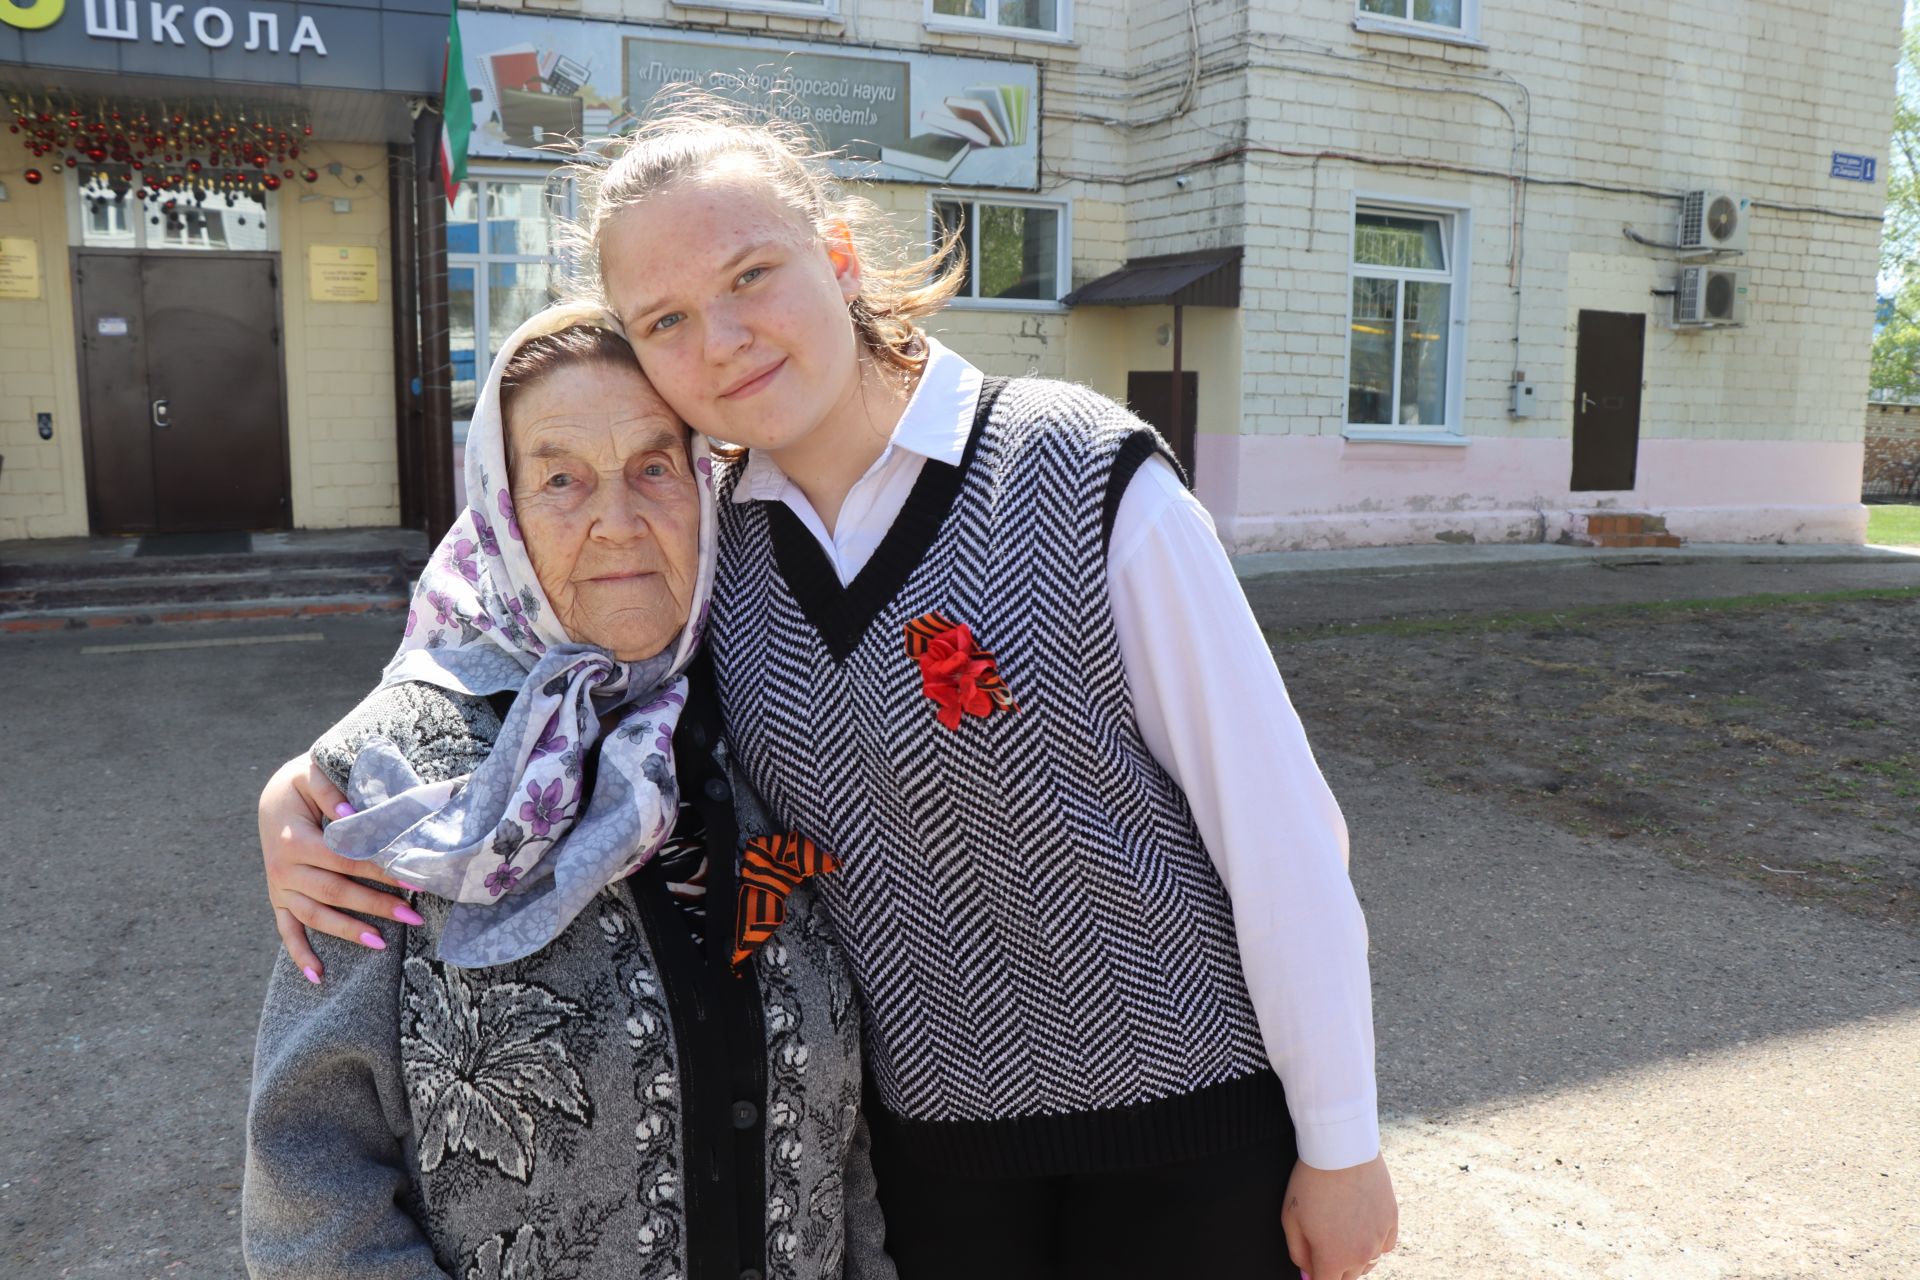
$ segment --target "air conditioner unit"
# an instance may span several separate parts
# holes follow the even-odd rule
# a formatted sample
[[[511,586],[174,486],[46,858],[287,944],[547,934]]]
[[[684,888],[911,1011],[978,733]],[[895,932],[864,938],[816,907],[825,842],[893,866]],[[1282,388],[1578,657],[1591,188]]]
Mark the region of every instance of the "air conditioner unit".
[[[1677,242],[1677,249],[1684,253],[1743,253],[1747,251],[1750,201],[1745,197],[1722,191],[1696,190],[1687,193],[1683,199]]]
[[[1708,266],[1681,267],[1676,289],[1673,322],[1678,327],[1731,327],[1746,324],[1748,297],[1747,273],[1743,270]]]

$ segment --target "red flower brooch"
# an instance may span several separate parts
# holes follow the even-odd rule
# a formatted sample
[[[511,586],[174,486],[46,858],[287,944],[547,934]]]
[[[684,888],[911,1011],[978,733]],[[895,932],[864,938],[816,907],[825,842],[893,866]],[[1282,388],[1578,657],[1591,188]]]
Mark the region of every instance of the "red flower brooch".
[[[920,665],[924,694],[938,705],[937,720],[949,730],[957,730],[966,715],[985,717],[997,708],[1017,712],[1018,708],[1008,687],[995,668],[992,654],[977,647],[969,627],[934,611],[905,624],[907,654]]]

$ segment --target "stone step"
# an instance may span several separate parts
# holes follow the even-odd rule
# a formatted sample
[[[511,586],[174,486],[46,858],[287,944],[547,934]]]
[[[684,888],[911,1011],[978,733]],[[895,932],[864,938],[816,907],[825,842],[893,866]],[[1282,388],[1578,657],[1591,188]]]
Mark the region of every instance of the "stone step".
[[[42,583],[107,579],[166,578],[254,572],[266,565],[289,570],[327,569],[373,571],[388,569],[414,578],[425,563],[423,558],[393,550],[278,551],[272,554],[238,553],[197,556],[152,556],[116,555],[94,559],[66,559],[44,562],[0,563],[0,589]]]
[[[311,598],[295,597],[136,606],[83,607],[53,611],[14,613],[0,611],[0,635],[79,630],[100,630],[173,623],[321,618],[368,614],[396,614],[407,608],[405,598],[383,594],[354,596],[345,595]]]
[[[1592,512],[1577,519],[1575,540],[1590,545],[1604,547],[1680,547],[1684,541],[1668,532],[1665,517],[1646,513]]]
[[[38,613],[72,609],[194,604],[262,599],[385,596],[405,600],[409,579],[398,566],[364,567],[288,567],[277,560],[262,562],[256,558],[246,571],[175,573],[171,575],[101,576],[0,585],[0,615]]]

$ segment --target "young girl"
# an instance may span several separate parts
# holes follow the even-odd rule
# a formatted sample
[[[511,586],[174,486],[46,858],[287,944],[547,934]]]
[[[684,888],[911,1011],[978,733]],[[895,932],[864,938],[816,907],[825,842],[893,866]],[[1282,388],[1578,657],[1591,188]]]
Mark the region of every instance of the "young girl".
[[[1185,490],[1163,441],[1119,406],[1082,387],[1039,379],[994,380],[916,326],[954,292],[962,269],[930,260],[887,269],[872,249],[872,206],[841,197],[797,130],[748,121],[721,101],[688,93],[583,178],[582,240],[604,295],[660,394],[694,429],[748,451],[719,476],[721,556],[709,632],[728,737],[779,825],[807,831],[841,862],[820,893],[851,961],[867,1020],[870,1108],[888,1247],[904,1278],[1290,1276],[1353,1280],[1395,1245],[1397,1208],[1378,1144],[1365,927],[1346,872],[1346,830],[1206,513]],[[330,861],[288,828],[298,807],[289,766],[262,797],[270,876],[290,951],[310,963],[295,917],[352,940],[364,927],[318,904],[368,909],[375,895],[318,873]]]

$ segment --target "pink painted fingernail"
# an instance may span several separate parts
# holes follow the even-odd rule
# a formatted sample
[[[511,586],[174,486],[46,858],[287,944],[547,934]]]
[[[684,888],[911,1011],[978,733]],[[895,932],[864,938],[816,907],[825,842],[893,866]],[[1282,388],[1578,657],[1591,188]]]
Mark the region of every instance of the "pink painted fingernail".
[[[314,968],[310,967],[303,967],[302,971],[307,980],[311,983],[317,985],[321,983],[321,978]]]
[[[347,802],[343,801],[334,808],[335,816],[339,818],[344,818],[354,816],[357,812],[353,805]]]
[[[407,905],[396,905],[393,911],[393,917],[402,923],[413,926],[424,925],[424,920]]]
[[[396,880],[395,883],[401,887],[415,893],[424,893],[425,891],[423,887],[404,881]]]
[[[371,931],[364,931],[360,936],[360,941],[370,949],[379,950],[384,950],[386,945],[379,935]]]

